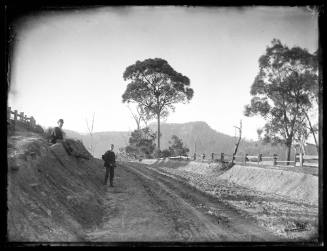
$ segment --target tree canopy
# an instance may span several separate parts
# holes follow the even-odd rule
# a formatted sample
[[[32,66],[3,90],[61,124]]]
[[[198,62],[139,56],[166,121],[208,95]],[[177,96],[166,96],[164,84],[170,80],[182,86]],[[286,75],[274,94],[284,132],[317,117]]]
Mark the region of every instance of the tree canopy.
[[[266,49],[266,53],[259,58],[259,72],[255,78],[253,85],[252,83],[250,94],[253,96],[249,105],[245,106],[244,116],[261,115],[267,122],[263,128],[265,141],[269,141],[283,143],[288,147],[287,158],[289,161],[291,147],[294,137],[308,137],[304,129],[307,125],[307,121],[305,115],[312,107],[314,98],[318,89],[318,62],[316,54],[311,54],[305,49],[298,47],[289,48],[281,43],[280,40],[274,39],[271,44]]]
[[[160,151],[160,118],[167,117],[170,111],[174,111],[175,109],[174,105],[178,103],[186,103],[193,98],[193,89],[188,86],[190,86],[190,82],[189,78],[177,72],[170,66],[166,60],[159,58],[155,58],[153,59],[147,59],[143,61],[138,61],[134,64],[127,67],[123,75],[124,80],[129,82],[125,91],[122,97],[122,101],[127,103],[132,102],[139,104],[147,114],[154,115],[157,117],[158,125],[158,148]]]

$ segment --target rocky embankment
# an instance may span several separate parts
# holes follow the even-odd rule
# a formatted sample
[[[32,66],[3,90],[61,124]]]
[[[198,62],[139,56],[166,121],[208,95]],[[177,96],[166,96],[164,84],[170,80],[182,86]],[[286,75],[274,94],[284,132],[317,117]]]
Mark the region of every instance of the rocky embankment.
[[[101,161],[93,158],[86,150],[81,142],[73,140],[68,140],[64,147],[62,143],[51,145],[39,134],[28,132],[18,132],[8,138],[8,158],[7,215],[8,241],[84,241],[84,231],[88,231],[100,223],[103,216],[103,195],[105,191],[102,184],[104,171]]]

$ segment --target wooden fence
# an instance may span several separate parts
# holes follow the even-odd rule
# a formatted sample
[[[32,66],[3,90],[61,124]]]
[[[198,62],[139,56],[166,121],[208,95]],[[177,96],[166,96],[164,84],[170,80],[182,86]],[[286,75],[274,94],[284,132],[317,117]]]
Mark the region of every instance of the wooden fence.
[[[18,113],[17,109],[13,111],[12,112],[11,107],[7,107],[7,123],[13,125],[13,129],[15,130],[17,123],[21,123],[25,125],[29,128],[34,129],[36,126],[36,122],[33,116],[29,117],[22,112]]]
[[[190,160],[192,159],[188,156],[175,156],[173,157],[169,157],[169,159],[182,160]]]
[[[192,159],[204,162],[213,162],[217,161],[226,162],[232,161],[234,157],[234,163],[245,165],[248,163],[257,163],[257,165],[261,164],[264,162],[271,161],[273,166],[282,165],[286,165],[287,163],[292,166],[297,166],[298,162],[300,167],[307,166],[317,166],[319,159],[317,155],[305,155],[302,153],[296,153],[293,160],[288,161],[278,160],[278,156],[276,153],[272,156],[264,156],[261,154],[256,155],[252,155],[246,154],[233,156],[232,154],[220,153],[221,154],[212,153],[209,159],[205,154],[194,154]],[[312,160],[314,165],[309,165]]]

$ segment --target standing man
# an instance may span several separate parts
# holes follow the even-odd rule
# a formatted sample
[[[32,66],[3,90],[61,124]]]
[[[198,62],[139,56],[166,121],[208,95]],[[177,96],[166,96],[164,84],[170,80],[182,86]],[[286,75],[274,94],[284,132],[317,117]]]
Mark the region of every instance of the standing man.
[[[53,131],[51,132],[50,141],[53,144],[57,143],[57,141],[62,141],[63,139],[63,134],[64,136],[62,129],[62,127],[64,123],[63,119],[59,119],[57,123],[58,123],[58,127],[54,127]]]
[[[111,144],[111,149],[107,151],[103,156],[102,154],[102,158],[105,162],[104,165],[106,169],[105,179],[104,184],[105,185],[107,184],[108,176],[109,174],[110,176],[110,187],[113,187],[114,171],[115,166],[116,168],[116,157],[114,151],[113,153],[114,146],[115,145]]]

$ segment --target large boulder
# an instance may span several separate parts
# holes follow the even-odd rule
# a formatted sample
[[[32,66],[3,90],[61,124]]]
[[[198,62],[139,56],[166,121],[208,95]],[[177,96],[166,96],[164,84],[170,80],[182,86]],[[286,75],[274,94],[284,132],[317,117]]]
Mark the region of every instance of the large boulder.
[[[79,158],[90,159],[92,158],[92,156],[87,150],[83,144],[80,140],[68,139],[67,139],[63,141],[63,145],[66,150],[68,154]]]

